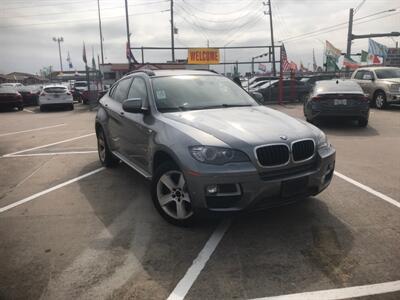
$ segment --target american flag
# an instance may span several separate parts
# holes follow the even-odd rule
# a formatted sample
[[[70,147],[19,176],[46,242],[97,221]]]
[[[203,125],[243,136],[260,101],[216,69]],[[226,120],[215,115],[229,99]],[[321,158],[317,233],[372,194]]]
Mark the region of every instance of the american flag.
[[[287,56],[285,48],[283,44],[282,43],[281,52],[281,57],[282,72],[286,72],[290,71],[290,64],[287,58]]]

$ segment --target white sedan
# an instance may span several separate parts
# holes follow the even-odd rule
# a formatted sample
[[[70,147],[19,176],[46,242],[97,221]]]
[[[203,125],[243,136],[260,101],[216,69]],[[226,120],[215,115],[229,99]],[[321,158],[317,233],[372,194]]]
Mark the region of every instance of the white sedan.
[[[57,85],[50,85],[44,87],[39,97],[39,102],[40,110],[43,111],[46,107],[53,106],[63,106],[67,107],[71,110],[74,109],[72,93],[65,86]]]

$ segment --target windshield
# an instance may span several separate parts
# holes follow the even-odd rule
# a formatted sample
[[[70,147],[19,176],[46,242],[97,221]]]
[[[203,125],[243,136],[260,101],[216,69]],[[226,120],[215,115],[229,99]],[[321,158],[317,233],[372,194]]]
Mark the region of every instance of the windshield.
[[[167,112],[172,111],[217,108],[236,106],[248,106],[259,105],[245,91],[232,81],[224,77],[220,76],[194,75],[185,75],[183,76],[178,76],[162,77],[156,78],[152,81],[154,90],[157,109],[161,112]]]
[[[67,91],[68,90],[64,87],[48,87],[43,90],[47,93],[66,93]]]
[[[87,87],[87,83],[85,82],[75,82],[74,86],[77,87]]]
[[[397,69],[379,69],[375,70],[375,71],[377,78],[382,79],[396,78],[400,78],[400,68],[395,68]]]

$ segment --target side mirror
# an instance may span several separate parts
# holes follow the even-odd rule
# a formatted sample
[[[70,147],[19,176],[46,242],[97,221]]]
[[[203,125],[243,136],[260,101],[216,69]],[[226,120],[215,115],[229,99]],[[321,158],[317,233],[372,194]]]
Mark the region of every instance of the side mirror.
[[[122,105],[123,110],[127,112],[134,113],[142,113],[145,111],[142,107],[142,99],[140,98],[131,98],[126,100],[125,100]]]
[[[258,102],[260,103],[264,101],[264,98],[262,94],[258,92],[252,92],[251,94],[254,99]]]

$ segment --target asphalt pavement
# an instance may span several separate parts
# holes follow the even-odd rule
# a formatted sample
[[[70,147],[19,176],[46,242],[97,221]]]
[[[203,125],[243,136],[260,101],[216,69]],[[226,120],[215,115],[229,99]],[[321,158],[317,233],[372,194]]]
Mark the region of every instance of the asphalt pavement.
[[[21,112],[0,112],[0,299],[167,299],[249,299],[282,296],[276,299],[342,299],[360,296],[364,299],[400,299],[400,106],[383,111],[372,109],[368,128],[359,128],[356,123],[340,121],[323,122],[317,125],[325,131],[337,151],[336,174],[330,187],[321,194],[292,205],[223,219],[208,219],[192,228],[180,228],[167,224],[153,208],[149,193],[149,183],[134,171],[122,164],[112,169],[103,169],[98,161],[94,131],[95,112],[78,103],[73,111],[53,111],[42,113],[35,107]],[[301,104],[272,105],[271,107],[303,119]]]

